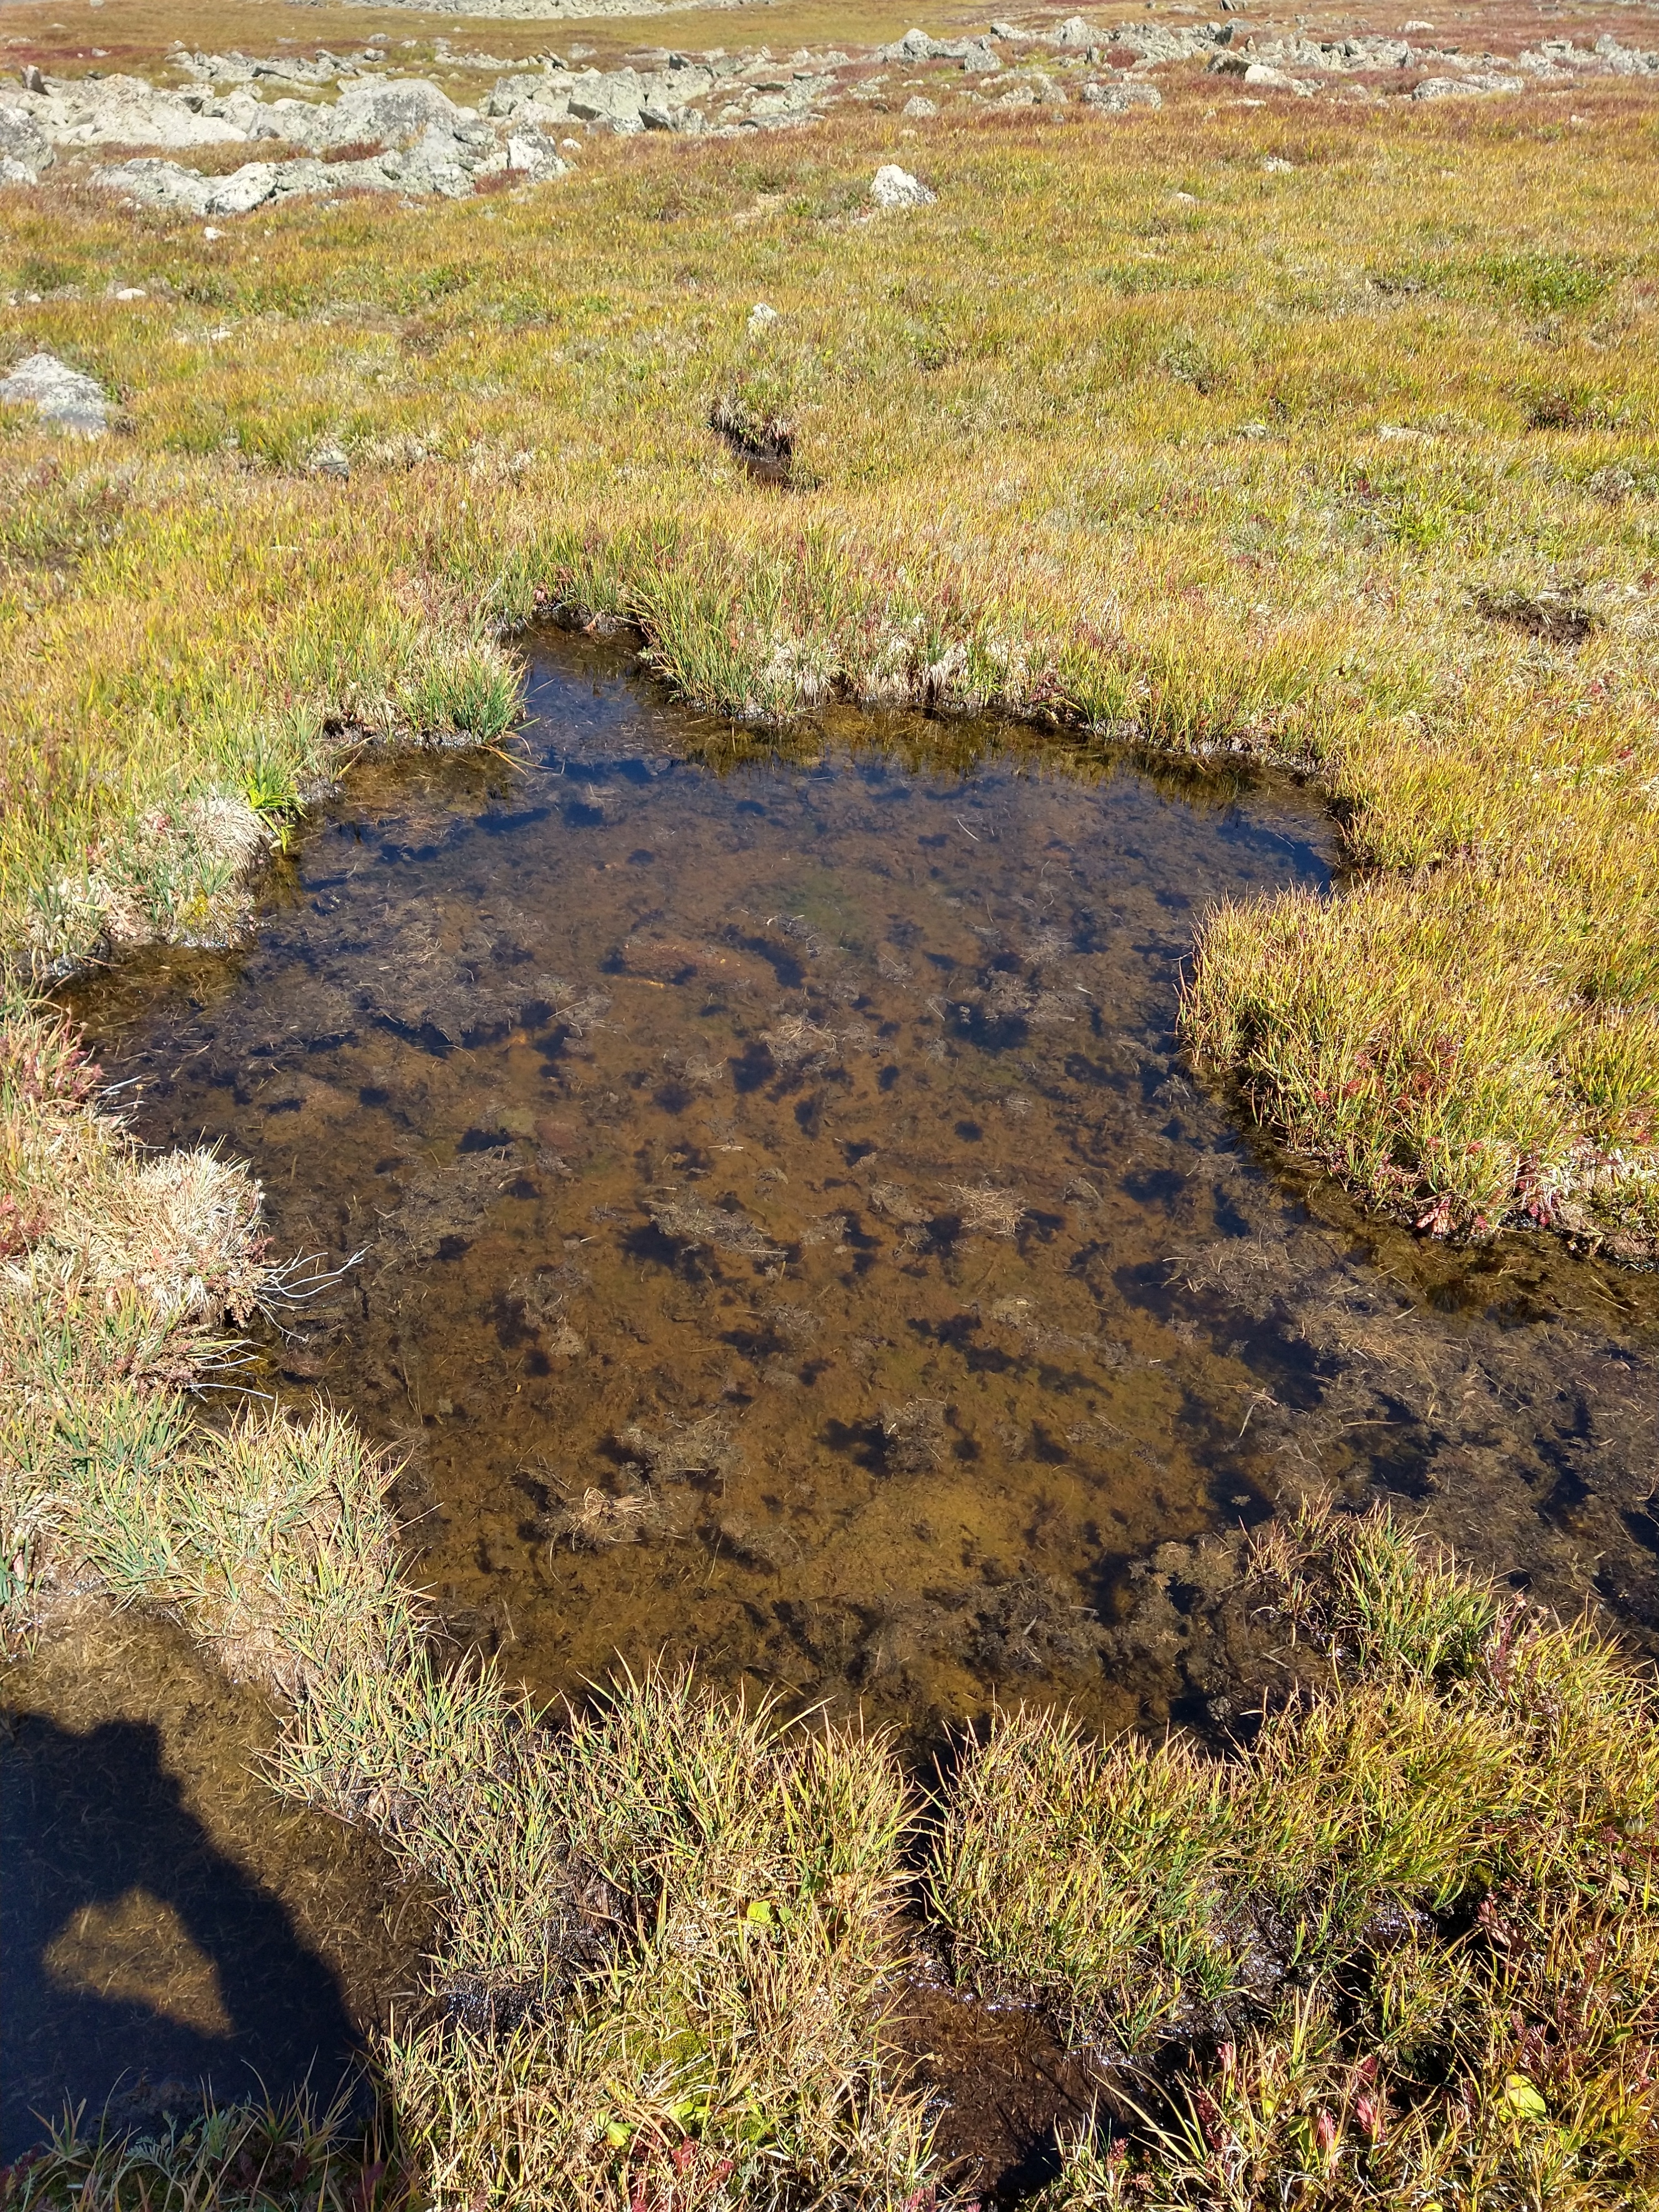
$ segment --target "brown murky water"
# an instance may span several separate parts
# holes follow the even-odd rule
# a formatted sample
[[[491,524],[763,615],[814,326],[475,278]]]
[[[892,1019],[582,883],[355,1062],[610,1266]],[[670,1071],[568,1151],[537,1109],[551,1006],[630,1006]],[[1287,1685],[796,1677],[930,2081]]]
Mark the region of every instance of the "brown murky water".
[[[1181,1340],[1139,1280],[1174,1248],[1282,1218],[1285,1205],[1174,1066],[1170,1021],[1178,964],[1205,900],[1325,876],[1323,811],[1291,787],[1159,783],[1124,762],[1071,770],[947,724],[831,721],[807,756],[688,763],[701,732],[616,668],[566,653],[538,666],[523,764],[434,759],[359,769],[343,804],[307,835],[288,885],[247,954],[138,963],[80,1001],[111,1074],[139,1081],[138,1128],[154,1142],[221,1140],[252,1159],[280,1249],[363,1255],[324,1328],[277,1355],[406,1453],[422,1571],[457,1632],[487,1643],[548,1692],[662,1650],[814,1696],[854,1694],[885,1716],[953,1717],[982,1705],[990,1684],[1048,1680],[1117,1719],[1122,1693],[1099,1666],[1099,1618],[1125,1561],[1261,1507],[1243,1367]]]
[[[112,1078],[137,1080],[136,1127],[153,1144],[222,1140],[261,1175],[277,1249],[360,1257],[331,1303],[271,1352],[270,1385],[298,1401],[321,1390],[407,1458],[399,1503],[448,1626],[550,1693],[657,1655],[900,1722],[919,1744],[1002,1694],[1067,1698],[1102,1726],[1226,1714],[1236,1668],[1212,1605],[1244,1524],[1314,1487],[1404,1495],[1475,1559],[1558,1605],[1602,1601],[1640,1643],[1659,1627],[1659,1522],[1653,1511],[1659,1285],[1522,1240],[1462,1256],[1359,1224],[1330,1191],[1267,1166],[1180,1070],[1171,1025],[1180,964],[1206,902],[1326,878],[1333,842],[1324,809],[1288,782],[1081,757],[992,727],[830,714],[808,738],[772,750],[667,706],[614,652],[558,641],[536,655],[519,757],[367,762],[307,829],[247,951],[135,960],[73,998]]]

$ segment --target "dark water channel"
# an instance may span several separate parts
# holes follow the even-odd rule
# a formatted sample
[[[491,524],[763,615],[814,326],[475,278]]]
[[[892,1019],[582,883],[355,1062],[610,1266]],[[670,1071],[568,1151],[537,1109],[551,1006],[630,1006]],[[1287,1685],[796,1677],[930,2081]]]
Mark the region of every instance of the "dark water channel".
[[[1402,1496],[1474,1560],[1559,1606],[1602,1603],[1639,1644],[1659,1630],[1659,1509],[1653,1509],[1659,1285],[1523,1240],[1462,1255],[1358,1223],[1336,1194],[1267,1164],[1180,1068],[1172,1024],[1180,965],[1206,902],[1328,879],[1334,845],[1323,807],[1288,782],[1077,757],[988,726],[837,714],[774,750],[667,706],[614,652],[558,641],[536,654],[517,757],[366,761],[306,828],[246,950],[137,958],[72,995],[111,1078],[137,1080],[135,1127],[153,1145],[222,1141],[261,1176],[276,1249],[362,1256],[329,1304],[271,1349],[266,1383],[297,1405],[320,1391],[406,1459],[398,1493],[417,1564],[452,1632],[549,1693],[658,1655],[901,1723],[921,1743],[1001,1695],[1066,1698],[1103,1727],[1226,1714],[1231,1662],[1212,1608],[1244,1526],[1315,1488]]]

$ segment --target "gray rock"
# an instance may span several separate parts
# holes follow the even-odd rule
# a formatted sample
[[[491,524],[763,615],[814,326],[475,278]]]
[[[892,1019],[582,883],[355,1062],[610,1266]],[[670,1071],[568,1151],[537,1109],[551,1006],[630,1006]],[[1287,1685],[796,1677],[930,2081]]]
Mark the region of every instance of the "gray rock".
[[[640,116],[645,96],[641,78],[631,69],[613,72],[587,71],[573,82],[568,96],[570,114],[579,119],[596,123],[628,135],[644,127]]]
[[[1062,22],[1051,35],[1054,43],[1063,47],[1085,48],[1106,42],[1099,31],[1081,16],[1073,16]]]
[[[884,63],[903,63],[930,59],[951,59],[982,70],[1000,66],[984,34],[969,39],[939,40],[920,28],[912,28],[900,40],[876,50],[873,58]]]
[[[997,104],[1006,108],[1038,104],[1061,107],[1066,104],[1066,91],[1042,70],[1031,69],[1022,70],[1012,76],[1005,89],[998,97]]]
[[[161,158],[142,157],[94,172],[91,182],[165,212],[199,216],[246,214],[275,198],[313,191],[337,191],[355,184],[383,190],[398,188],[376,161],[330,165],[311,157],[281,163],[252,162],[223,177],[211,178]]]
[[[1659,73],[1659,51],[1624,48],[1615,36],[1604,33],[1595,40],[1594,52],[1597,60],[1608,73],[1622,76],[1632,76]]]
[[[901,112],[906,118],[922,119],[937,116],[939,110],[934,101],[916,94],[903,104]]]
[[[102,389],[91,376],[74,369],[52,354],[42,352],[24,359],[0,383],[0,404],[15,406],[32,406],[45,422],[82,436],[101,435],[107,428],[107,405]]]
[[[1162,94],[1155,86],[1140,80],[1104,84],[1088,84],[1084,87],[1081,96],[1084,102],[1097,112],[1111,114],[1122,114],[1137,108],[1157,109],[1163,106]]]
[[[0,182],[30,184],[37,183],[40,171],[50,166],[55,158],[51,144],[31,113],[22,107],[0,106]]]
[[[139,144],[178,150],[192,146],[233,142],[246,135],[233,124],[212,114],[198,113],[185,95],[153,87],[142,79],[118,74],[106,78],[46,79],[44,93],[22,94],[21,100],[45,136],[56,145]]]
[[[1221,30],[1169,29],[1158,25],[1127,23],[1115,25],[1109,39],[1101,42],[1125,46],[1136,53],[1143,63],[1154,65],[1192,58],[1212,52],[1221,40]],[[1224,27],[1230,40],[1235,27]]]
[[[889,209],[915,207],[934,203],[937,196],[912,175],[896,165],[887,164],[878,169],[871,185],[871,196],[878,206]]]
[[[524,173],[533,181],[545,181],[568,173],[568,167],[549,140],[534,130],[514,132],[508,138],[507,148],[507,166],[513,171]]]
[[[452,198],[465,198],[474,190],[473,172],[479,165],[479,155],[467,159],[468,151],[440,123],[430,124],[417,143],[404,154],[383,156],[382,165],[388,177],[396,179],[405,191]]]
[[[530,105],[542,101],[554,88],[555,82],[550,72],[519,72],[499,78],[483,102],[483,112],[495,118],[511,118]],[[560,96],[564,96],[568,77],[556,87]]]
[[[138,203],[169,212],[205,215],[213,185],[231,186],[240,172],[222,179],[211,180],[175,162],[158,157],[139,157],[127,162],[94,170],[90,182]],[[252,165],[269,173],[269,165]]]
[[[326,119],[324,146],[331,147],[362,142],[396,147],[426,142],[434,126],[453,137],[460,123],[471,118],[434,85],[427,81],[404,79],[347,88],[332,108],[319,111]]]
[[[318,103],[292,99],[281,99],[267,104],[254,103],[258,109],[248,126],[248,134],[252,139],[270,138],[321,152],[332,143],[331,124],[334,111]]]
[[[1522,78],[1485,74],[1462,77],[1437,76],[1425,79],[1415,87],[1411,95],[1413,101],[1449,97],[1514,93],[1523,89],[1525,82]]]
[[[284,165],[248,163],[222,179],[203,179],[209,188],[202,212],[212,215],[232,215],[247,213],[277,194],[279,173]]]
[[[714,88],[715,79],[712,70],[687,64],[676,64],[651,81],[653,96],[662,104],[675,106],[706,97]]]

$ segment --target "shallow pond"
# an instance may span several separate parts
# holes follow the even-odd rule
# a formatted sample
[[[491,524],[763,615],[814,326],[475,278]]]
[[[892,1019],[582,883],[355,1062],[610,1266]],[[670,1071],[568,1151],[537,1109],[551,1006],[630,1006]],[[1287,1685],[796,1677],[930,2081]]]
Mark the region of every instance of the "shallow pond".
[[[1226,1716],[1233,1662],[1210,1607],[1244,1525],[1314,1488],[1404,1494],[1467,1554],[1558,1606],[1597,1595],[1640,1642],[1659,1624],[1654,1469],[1659,1285],[1523,1240],[1462,1255],[1359,1224],[1336,1194],[1266,1162],[1181,1069],[1172,1027],[1181,964],[1206,903],[1328,878],[1334,844],[1326,810],[1288,781],[1080,755],[991,726],[830,713],[806,738],[772,749],[668,706],[616,650],[556,640],[532,659],[526,726],[511,757],[368,759],[307,824],[245,951],[146,955],[71,994],[111,1078],[135,1081],[135,1127],[151,1144],[222,1141],[261,1176],[276,1249],[356,1259],[328,1303],[269,1349],[267,1385],[299,1403],[320,1390],[404,1457],[398,1503],[447,1627],[549,1693],[657,1656],[898,1722],[919,1746],[1000,1695],[1066,1697],[1101,1726]]]

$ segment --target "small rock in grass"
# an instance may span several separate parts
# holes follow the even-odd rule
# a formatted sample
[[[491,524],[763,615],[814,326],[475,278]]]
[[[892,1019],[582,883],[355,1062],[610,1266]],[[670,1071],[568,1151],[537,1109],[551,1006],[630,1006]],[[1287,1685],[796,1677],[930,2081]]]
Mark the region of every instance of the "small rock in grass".
[[[1294,165],[1288,161],[1279,157],[1267,157],[1261,165],[1263,172],[1269,174],[1286,174],[1294,173]]]
[[[890,209],[921,206],[933,203],[937,196],[913,175],[893,163],[878,168],[871,185],[871,196],[878,206]]]
[[[1139,107],[1158,110],[1163,104],[1161,93],[1152,84],[1139,82],[1085,85],[1081,96],[1085,104],[1105,114],[1122,114]]]
[[[103,391],[91,376],[76,370],[55,356],[44,352],[29,356],[17,365],[0,384],[0,404],[33,405],[43,422],[87,437],[102,434],[107,429],[106,403]]]
[[[748,335],[751,337],[759,337],[781,319],[778,311],[764,302],[758,302],[751,308],[747,325]]]
[[[939,112],[936,103],[918,94],[905,103],[901,112],[905,118],[920,119],[936,116]]]
[[[351,472],[349,457],[344,449],[337,441],[326,441],[313,448],[309,459],[310,472],[342,480],[349,479]]]
[[[1522,79],[1487,73],[1463,78],[1441,76],[1425,79],[1415,87],[1410,97],[1415,100],[1448,97],[1516,93],[1524,89]]]
[[[1073,16],[1060,24],[1052,35],[1054,43],[1065,47],[1086,47],[1103,42],[1101,33],[1082,16]]]

